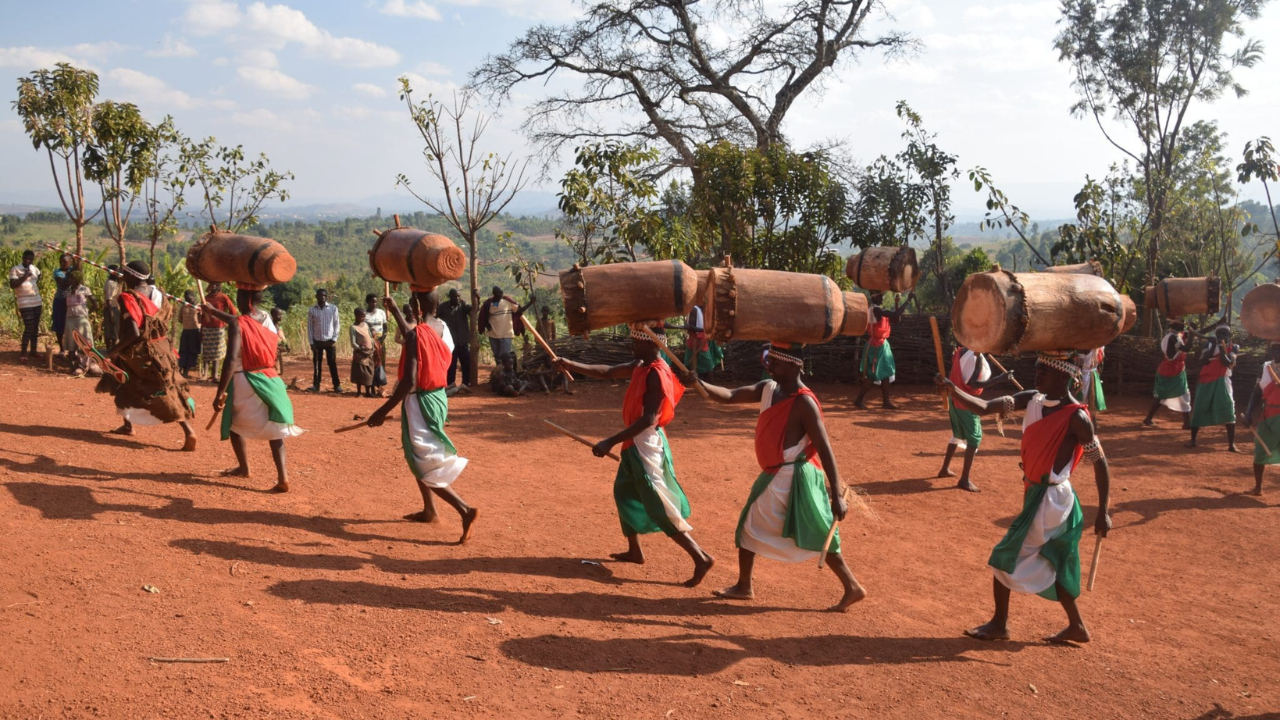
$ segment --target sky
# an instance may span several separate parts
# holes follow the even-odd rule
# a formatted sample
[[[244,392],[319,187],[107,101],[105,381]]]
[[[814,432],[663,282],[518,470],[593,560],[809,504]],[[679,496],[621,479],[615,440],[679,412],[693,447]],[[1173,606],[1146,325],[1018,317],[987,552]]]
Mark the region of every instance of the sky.
[[[51,3],[0,1],[0,203],[58,205],[46,158],[32,149],[11,106],[18,77],[63,60],[97,71],[101,79],[100,99],[135,102],[152,122],[172,114],[182,132],[268,154],[275,168],[294,172],[291,203],[398,203],[410,210],[415,202],[394,185],[401,172],[429,192],[419,137],[397,95],[398,77],[408,74],[418,95],[448,96],[486,56],[501,52],[533,24],[569,22],[581,8],[574,0],[353,0],[280,4],[228,0],[61,0]],[[897,152],[902,145],[894,104],[905,99],[937,134],[939,146],[958,155],[961,170],[983,165],[1013,202],[1040,219],[1071,217],[1071,199],[1087,174],[1099,178],[1121,157],[1092,122],[1068,114],[1074,99],[1069,73],[1052,48],[1058,14],[1057,0],[1016,2],[947,0],[886,0],[891,25],[915,35],[924,48],[910,59],[888,62],[873,54],[845,64],[825,82],[824,93],[804,96],[791,111],[784,130],[797,148],[839,139],[859,161]],[[1274,89],[1280,57],[1267,57],[1259,67],[1237,74],[1251,94],[1199,107],[1192,119],[1216,119],[1227,133],[1230,155],[1238,157],[1247,139],[1280,134],[1280,96]],[[530,151],[519,129],[523,108],[544,90],[527,85],[504,107],[485,109],[494,115],[486,136],[486,149],[520,158]],[[962,182],[955,190],[955,211],[962,219],[980,217],[984,198]],[[1258,38],[1280,37],[1280,4],[1271,4],[1248,32]],[[548,211],[554,207],[555,179],[532,189]],[[1241,188],[1242,197],[1261,198],[1261,186]],[[51,11],[75,20],[54,22]]]

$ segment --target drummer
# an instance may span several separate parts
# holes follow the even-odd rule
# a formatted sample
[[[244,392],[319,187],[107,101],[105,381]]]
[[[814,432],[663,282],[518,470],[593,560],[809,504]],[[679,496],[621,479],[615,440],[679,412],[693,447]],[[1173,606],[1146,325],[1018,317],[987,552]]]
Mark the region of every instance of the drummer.
[[[1255,483],[1252,495],[1262,496],[1262,484],[1266,466],[1280,463],[1280,370],[1280,343],[1272,343],[1268,348],[1267,355],[1268,359],[1263,365],[1259,379],[1252,391],[1246,412],[1241,420],[1245,428],[1253,432],[1255,439],[1255,447],[1253,468]],[[1260,420],[1255,429],[1254,419]]]
[[[962,408],[949,398],[948,403],[952,434],[938,478],[955,477],[955,472],[949,469],[956,450],[964,451],[964,463],[957,487],[968,492],[979,492],[979,488],[972,482],[970,474],[974,458],[983,438],[981,419],[977,414]],[[987,356],[958,345],[953,355],[949,379],[956,387],[971,395],[980,396],[985,389],[1013,377],[1008,371],[993,377]]]
[[[870,299],[872,304],[869,310],[872,319],[867,328],[868,341],[863,353],[860,369],[862,376],[860,393],[854,403],[859,409],[867,409],[863,400],[873,384],[881,387],[882,407],[886,409],[898,409],[889,399],[889,385],[895,381],[896,373],[896,366],[889,340],[891,332],[891,324],[900,320],[910,302],[916,298],[913,290],[905,300],[901,300],[891,312],[881,307],[885,297],[882,292],[872,293]]]

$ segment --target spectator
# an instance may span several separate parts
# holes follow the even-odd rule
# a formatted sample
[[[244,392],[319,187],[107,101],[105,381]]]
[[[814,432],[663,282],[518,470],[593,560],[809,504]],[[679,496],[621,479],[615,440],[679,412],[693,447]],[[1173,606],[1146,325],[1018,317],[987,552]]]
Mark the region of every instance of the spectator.
[[[108,266],[109,273],[104,283],[103,314],[103,329],[104,343],[107,348],[113,347],[117,344],[119,331],[120,313],[118,298],[121,292],[120,273],[118,264],[112,264]]]
[[[200,366],[208,369],[208,378],[214,382],[218,382],[218,373],[222,367],[227,345],[227,336],[226,323],[210,315],[203,318],[201,330],[202,347]],[[222,290],[220,283],[212,283],[208,286],[205,301],[217,311],[235,316],[238,312],[233,302]]]
[[[384,388],[387,384],[387,377],[385,369],[386,359],[385,339],[388,329],[386,312],[380,305],[378,299],[374,294],[366,294],[365,321],[375,344],[375,367],[371,395],[375,394],[380,397],[385,396]]]
[[[179,310],[179,317],[182,327],[179,343],[178,367],[183,377],[190,378],[190,371],[196,368],[198,372],[199,359],[203,344],[200,317],[198,308],[189,306],[200,304],[195,291],[187,290],[184,294],[184,299],[189,305],[183,305]]]
[[[21,263],[10,270],[8,275],[9,287],[15,291],[15,302],[23,324],[20,360],[24,365],[29,361],[29,357],[36,352],[42,308],[42,301],[38,285],[40,270],[34,265],[35,257],[33,250],[25,250],[22,255]]]
[[[285,316],[285,312],[278,307],[273,307],[270,313],[273,325],[277,328],[278,335],[277,354],[276,365],[278,374],[283,375],[284,370],[283,361],[283,355],[290,352],[290,348],[285,335],[283,323]]]
[[[550,307],[544,306],[538,319],[537,324],[537,330],[539,335],[546,341],[550,343],[556,339],[557,331],[557,326],[555,320],[550,316]]]
[[[514,370],[514,356],[511,352],[503,355],[500,363],[493,371],[490,378],[490,387],[495,394],[507,397],[517,397],[525,394],[528,388],[528,383],[519,379]]]
[[[71,255],[64,253],[59,258],[60,267],[54,271],[54,278],[56,289],[52,309],[52,331],[56,337],[59,344],[61,357],[67,357],[68,346],[63,342],[66,322],[66,294],[69,284],[69,277],[73,269],[71,263],[72,259]]]
[[[90,358],[80,350],[75,340],[74,333],[78,332],[90,348],[93,344],[93,335],[90,319],[90,309],[96,309],[96,301],[90,289],[83,284],[81,270],[75,269],[69,274],[66,295],[66,316],[63,343],[72,359],[73,370],[76,375],[83,375],[89,370]]]
[[[461,301],[458,290],[452,288],[448,294],[448,301],[438,306],[437,317],[444,321],[450,332],[454,345],[451,361],[447,373],[447,386],[453,386],[456,379],[458,366],[461,365],[463,386],[470,386],[472,381],[470,343],[471,338],[470,319],[471,305]]]
[[[524,306],[518,305],[515,300],[505,295],[500,287],[494,285],[491,297],[481,307],[478,325],[487,332],[491,351],[494,355],[495,365],[500,365],[502,357],[511,354],[513,337],[517,334],[523,334],[523,322],[518,316],[534,303],[532,299]]]
[[[376,344],[367,322],[367,314],[365,308],[357,308],[354,313],[354,322],[349,329],[350,340],[353,352],[350,379],[355,386],[357,397],[363,392],[368,397],[373,397],[373,385],[376,366]]]
[[[336,343],[340,329],[338,306],[329,303],[327,291],[319,288],[316,292],[316,304],[308,309],[308,338],[313,357],[313,384],[310,392],[319,392],[322,375],[323,358],[327,358],[327,363],[333,384],[333,393],[340,393],[341,389],[336,360]]]

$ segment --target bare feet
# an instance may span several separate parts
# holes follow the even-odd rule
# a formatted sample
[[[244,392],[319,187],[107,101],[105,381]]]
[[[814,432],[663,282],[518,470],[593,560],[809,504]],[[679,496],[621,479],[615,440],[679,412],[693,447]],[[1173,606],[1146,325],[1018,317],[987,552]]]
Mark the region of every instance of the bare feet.
[[[1155,425],[1153,421],[1149,419],[1142,421],[1141,425],[1148,428],[1155,427]]]
[[[969,629],[964,632],[965,635],[976,639],[987,641],[1008,640],[1010,637],[1007,627],[1003,625],[997,625],[992,622],[973,628]]]
[[[1250,494],[1257,497],[1261,497],[1263,494],[1262,488],[1259,486],[1254,488]]]
[[[868,409],[864,402],[859,400],[854,403],[855,407],[862,410],[866,410]]]
[[[1241,451],[1233,444],[1228,447],[1228,452],[1234,453],[1238,453]]]
[[[240,477],[247,478],[251,476],[248,468],[237,467],[222,471],[219,475],[222,477]]]
[[[980,490],[970,479],[966,478],[960,481],[957,485],[958,488],[967,492],[976,493],[980,492]]]
[[[182,452],[196,452],[197,438],[193,434],[185,437],[184,446],[181,449]]]
[[[1048,642],[1053,644],[1068,645],[1075,643],[1086,643],[1090,641],[1090,635],[1086,627],[1082,625],[1071,625],[1056,635],[1044,638]]]
[[[413,522],[426,523],[438,523],[438,516],[434,511],[429,513],[426,510],[408,514],[403,516],[403,519]]]
[[[859,584],[855,583],[852,587],[847,589],[839,602],[827,610],[831,612],[845,612],[849,607],[862,600],[867,596],[865,589]]]
[[[707,554],[703,560],[695,562],[695,570],[693,576],[687,581],[683,585],[690,588],[695,587],[701,583],[705,577],[715,564],[714,558]]]
[[[638,552],[626,551],[628,552],[610,554],[610,556],[614,561],[632,563],[641,565],[645,563],[645,559],[642,552]]]
[[[881,404],[883,409],[892,410],[897,410],[898,406],[891,402],[885,402]]]
[[[468,510],[462,517],[462,534],[458,542],[459,545],[464,544],[471,538],[473,526],[478,516],[478,509],[473,507]]]
[[[719,590],[714,590],[713,595],[726,599],[735,600],[750,600],[754,598],[754,591],[750,588],[741,588],[737,585]]]
[[[1194,441],[1189,441],[1186,443],[1184,443],[1184,447],[1191,448],[1196,448],[1198,444]]]
[[[287,493],[289,490],[289,484],[285,481],[278,481],[277,484],[270,489],[270,492],[277,493]]]
[[[135,432],[131,424],[127,422],[120,427],[110,431],[110,434],[114,434],[126,436],[134,436]]]
[[[936,477],[943,478],[956,477],[957,473],[953,471],[949,470],[941,470]]]

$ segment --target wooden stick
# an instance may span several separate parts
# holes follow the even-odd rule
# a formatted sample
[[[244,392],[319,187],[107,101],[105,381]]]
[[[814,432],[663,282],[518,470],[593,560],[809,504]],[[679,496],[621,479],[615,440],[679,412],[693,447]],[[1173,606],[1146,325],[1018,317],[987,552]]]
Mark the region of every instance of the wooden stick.
[[[839,519],[833,518],[832,525],[827,535],[821,552],[819,557],[818,570],[824,569],[825,564],[825,559],[839,523]],[[850,494],[852,490],[851,486],[846,486],[842,493],[842,498],[848,503]]]
[[[1246,425],[1247,428],[1253,436],[1255,440],[1269,456],[1273,453],[1265,442],[1257,432],[1255,428],[1251,425]],[[1243,413],[1238,413],[1237,416],[1241,422],[1245,419]]]
[[[153,662],[164,663],[197,663],[201,664],[210,663],[224,663],[229,662],[229,658],[225,657],[197,658],[183,658],[149,657],[148,659]]]
[[[557,361],[558,357],[551,347],[540,335],[532,324],[526,321],[524,324],[525,329],[531,333],[537,343],[548,355],[553,364]],[[560,370],[571,383],[573,379],[571,372],[563,368]]]
[[[987,357],[998,371],[1003,374],[1007,373],[1006,370],[994,355],[987,354]],[[1009,379],[1018,391],[1023,392],[1024,388],[1017,380],[1017,379],[1011,376]]]
[[[589,447],[594,447],[595,443],[593,443],[587,439],[552,422],[548,419],[544,419],[543,422],[560,433]],[[620,457],[612,452],[608,452],[607,456],[615,460],[620,462]]]
[[[215,410],[212,415],[209,422],[206,427],[206,431],[211,430],[214,426],[218,418],[221,411],[219,410]],[[215,398],[215,402],[218,400]]]
[[[359,429],[370,427],[366,420],[352,425],[335,428],[334,433],[343,433]],[[389,417],[385,420],[394,420],[394,417]]]
[[[939,375],[945,379],[947,376],[944,360],[942,345],[937,319],[935,316],[930,316],[929,320],[935,349],[936,363],[937,361]],[[950,412],[950,403],[948,398],[944,397],[944,409]]]
[[[1097,534],[1088,580],[1087,589],[1092,592],[1094,589],[1102,546],[1103,536]]]
[[[680,371],[686,374],[692,374],[679,358],[676,357],[671,351],[663,339],[656,334],[647,326],[641,326],[642,330],[650,339],[655,344],[664,351]],[[699,380],[695,382],[695,387],[699,393],[705,399],[709,399],[709,395]]]

